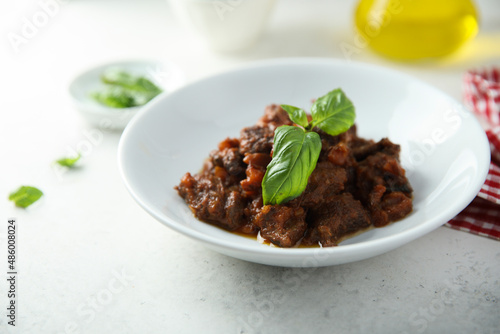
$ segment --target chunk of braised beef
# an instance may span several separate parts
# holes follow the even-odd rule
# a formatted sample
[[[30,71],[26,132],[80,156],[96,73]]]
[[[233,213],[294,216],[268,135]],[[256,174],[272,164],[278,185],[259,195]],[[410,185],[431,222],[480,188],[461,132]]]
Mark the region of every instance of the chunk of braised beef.
[[[373,187],[370,193],[368,193],[368,202],[366,206],[370,213],[371,223],[376,227],[381,227],[387,225],[389,222],[389,217],[387,212],[382,208],[381,204],[383,196],[386,192],[386,188],[382,185],[377,185]]]
[[[397,157],[397,156],[387,160],[387,161],[382,167],[383,174],[384,184],[389,192],[402,192],[406,194],[406,196],[411,196],[413,190],[405,175],[405,171],[400,164]]]
[[[352,151],[354,156],[357,161],[361,161],[365,159],[369,156],[374,154],[380,152],[393,157],[398,157],[400,152],[400,146],[393,143],[387,138],[384,138],[377,142],[362,140],[364,141],[358,141],[353,147]]]
[[[179,186],[175,187],[181,197],[188,203],[190,208],[197,218],[203,221],[211,223],[229,230],[234,230],[240,227],[245,223],[244,219],[243,210],[246,205],[246,201],[241,195],[241,191],[234,187],[228,188],[224,187],[222,180],[214,175],[208,174],[201,175],[197,174],[193,176],[189,173],[186,173],[181,180]]]
[[[242,154],[257,153],[261,153],[270,154],[273,147],[274,131],[268,127],[259,126],[255,125],[256,126],[247,127],[241,130],[240,135],[240,151]]]
[[[262,207],[262,208],[255,218],[254,224],[259,227],[261,236],[272,243],[281,247],[292,247],[302,238],[307,228],[307,224],[305,220],[306,212],[302,207],[292,207],[285,205],[267,205]]]
[[[258,226],[254,224],[255,219],[258,215],[262,209],[263,205],[262,196],[258,195],[258,196],[249,202],[243,211],[246,218],[246,223],[241,227],[238,230],[240,233],[256,235],[259,230]]]
[[[246,202],[241,195],[241,191],[234,190],[230,190],[225,192],[225,197],[224,210],[226,211],[225,218],[220,222],[222,227],[227,228],[225,229],[235,230],[241,227],[245,222],[243,214],[243,210],[246,204]]]
[[[215,166],[219,166],[224,168],[228,174],[236,176],[243,176],[245,172],[246,167],[243,161],[243,156],[240,152],[238,148],[234,147],[229,148],[225,148],[222,150],[215,150],[210,153],[210,157],[211,157],[213,161]]]
[[[261,153],[253,153],[251,154],[247,154],[243,160],[243,162],[247,164],[246,173],[247,178],[241,181],[240,183],[243,190],[247,195],[254,196],[259,195],[262,191],[262,186],[261,186],[263,178],[266,172],[266,168],[269,163],[271,159],[270,155]]]
[[[387,192],[399,191],[404,193],[410,198],[413,190],[408,180],[405,175],[405,171],[401,166],[396,156],[389,155],[382,151],[381,151],[369,156],[364,160],[358,163],[357,174],[357,195],[363,200],[365,204],[369,204],[368,199],[369,194],[375,186],[380,185],[384,186]]]
[[[401,192],[392,192],[383,196],[381,204],[382,209],[387,213],[389,221],[396,221],[401,219],[408,215],[413,209],[412,200],[405,194]]]
[[[370,212],[372,223],[375,227],[381,227],[404,217],[412,211],[412,188],[398,160],[398,156],[390,155],[391,151],[383,148],[379,151],[369,156],[358,164],[357,175],[357,186],[356,193],[363,202]]]
[[[243,162],[249,166],[249,167],[260,168],[265,170],[270,162],[271,160],[271,156],[267,154],[259,153],[251,153],[253,154],[248,154],[243,158]]]
[[[225,140],[221,141],[218,145],[218,149],[221,151],[227,148],[238,148],[240,143],[239,139],[233,138],[226,138]]]
[[[330,147],[327,152],[328,161],[332,163],[337,166],[344,166],[342,167],[350,166],[354,166],[356,162],[354,158],[352,157],[351,150],[347,144],[343,142],[340,142],[335,145]]]
[[[376,227],[382,227],[387,225],[392,222],[402,219],[412,211],[413,207],[411,198],[401,192],[387,192],[385,187],[381,185],[376,185],[370,194],[368,208],[370,212],[372,224]]]
[[[302,242],[305,245],[318,245],[319,242],[323,247],[337,246],[343,237],[353,234],[370,226],[370,219],[361,202],[353,198],[351,194],[347,193],[343,193],[336,196],[325,205],[309,210],[307,220],[311,223],[307,233]]]
[[[315,169],[309,178],[307,186],[303,194],[298,198],[293,200],[300,203],[304,208],[316,207],[328,201],[333,196],[338,194],[343,191],[347,180],[347,175],[346,170],[329,162],[318,162]]]
[[[286,111],[282,109],[279,105],[275,104],[271,104],[265,108],[264,115],[258,120],[257,125],[264,127],[269,127],[273,132],[276,127],[283,125],[291,125],[294,123],[290,119]]]
[[[326,160],[328,159],[328,154],[331,147],[336,145],[340,143],[345,143],[347,146],[355,137],[356,139],[356,134],[357,130],[355,124],[345,132],[339,135],[335,136],[328,135],[327,133],[316,127],[314,131],[318,133],[322,142],[322,148],[320,156],[319,161]]]

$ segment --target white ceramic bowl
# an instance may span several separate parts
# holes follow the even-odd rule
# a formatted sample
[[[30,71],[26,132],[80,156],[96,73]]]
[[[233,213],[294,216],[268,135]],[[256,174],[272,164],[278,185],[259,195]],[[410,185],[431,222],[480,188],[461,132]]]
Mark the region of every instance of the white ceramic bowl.
[[[97,66],[78,75],[71,83],[69,87],[69,93],[76,108],[85,119],[92,125],[105,129],[122,130],[143,106],[127,108],[113,108],[105,106],[96,101],[91,97],[91,93],[103,89],[104,85],[99,78],[105,70],[111,68],[119,68],[134,74],[140,75],[144,75],[158,86],[164,90],[163,94],[170,92],[179,87],[184,83],[184,76],[179,67],[172,63],[164,61],[140,60],[131,60],[112,63],[108,63]]]
[[[369,258],[397,248],[439,227],[457,214],[473,200],[487,176],[490,156],[489,145],[484,132],[474,117],[457,102],[442,92],[420,81],[395,71],[364,64],[320,59],[286,59],[260,62],[247,67],[218,75],[193,83],[158,99],[141,111],[126,128],[121,138],[118,154],[120,171],[127,187],[135,200],[148,212],[166,226],[197,240],[217,251],[237,258],[269,265],[306,267],[334,265]],[[197,220],[173,188],[187,171],[196,173],[211,150],[226,137],[237,137],[241,128],[255,124],[269,103],[291,104],[309,110],[312,100],[337,87],[341,87],[356,107],[358,131],[360,136],[377,140],[387,136],[402,147],[401,159],[414,190],[414,211],[404,219],[383,228],[373,229],[330,248],[300,248],[284,249],[260,244],[256,240],[236,235]]]
[[[230,1],[210,0],[170,0],[171,5],[186,28],[203,41],[213,50],[221,52],[229,52],[238,51],[249,47],[255,43],[261,35],[264,29],[275,4],[275,0],[234,0]]]

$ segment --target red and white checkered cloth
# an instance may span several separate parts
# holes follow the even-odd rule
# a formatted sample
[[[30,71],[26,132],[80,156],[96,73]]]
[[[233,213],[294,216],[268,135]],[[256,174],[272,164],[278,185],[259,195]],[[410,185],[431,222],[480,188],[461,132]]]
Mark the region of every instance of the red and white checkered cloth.
[[[490,143],[491,153],[491,162],[487,178],[476,198],[458,215],[446,224],[446,226],[495,239],[500,240],[500,69],[496,68],[479,71],[469,71],[464,76],[464,83],[463,88],[465,105],[471,110],[484,119],[487,125],[485,130]]]

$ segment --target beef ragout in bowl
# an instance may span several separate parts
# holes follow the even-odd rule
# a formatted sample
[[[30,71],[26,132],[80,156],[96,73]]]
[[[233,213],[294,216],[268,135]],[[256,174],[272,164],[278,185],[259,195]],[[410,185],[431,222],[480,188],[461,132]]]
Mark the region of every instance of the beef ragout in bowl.
[[[296,267],[328,266],[366,259],[397,248],[438,228],[456,215],[473,200],[486,178],[490,156],[488,141],[479,123],[459,102],[435,88],[410,76],[381,67],[337,60],[300,58],[267,60],[199,80],[162,96],[143,109],[129,124],[121,136],[118,152],[119,171],[130,194],[145,211],[165,226],[217,252],[239,259],[269,265]],[[313,109],[313,99],[339,86],[355,106],[355,126],[347,111],[329,123],[329,115]],[[151,221],[135,222],[139,228],[148,228]],[[186,240],[185,252],[198,245]],[[198,189],[207,194],[207,200],[195,194]],[[207,173],[204,181],[200,174]]]

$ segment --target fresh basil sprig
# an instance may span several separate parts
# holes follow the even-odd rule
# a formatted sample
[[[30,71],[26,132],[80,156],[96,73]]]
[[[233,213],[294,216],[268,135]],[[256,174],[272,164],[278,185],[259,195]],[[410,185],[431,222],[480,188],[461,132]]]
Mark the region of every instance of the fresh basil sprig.
[[[280,105],[288,114],[291,120],[299,126],[281,126],[275,129],[273,157],[267,168],[262,184],[263,204],[279,205],[300,196],[307,186],[309,177],[315,168],[322,147],[320,136],[311,129],[316,127],[333,136],[338,135],[346,131],[354,124],[355,112],[353,104],[345,95],[341,89],[336,89],[315,100],[311,109],[312,122],[308,121],[306,112],[300,108],[288,105]]]

